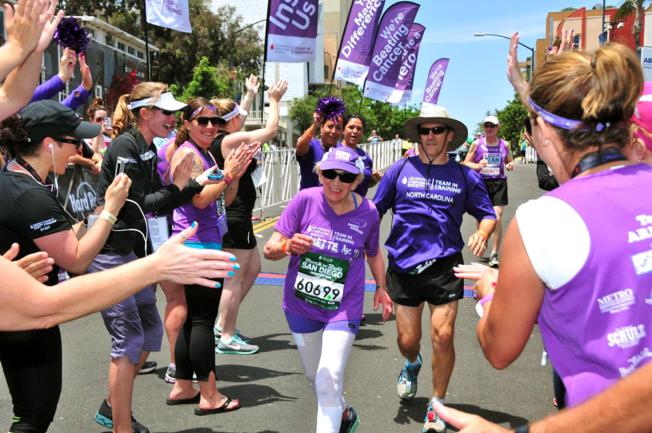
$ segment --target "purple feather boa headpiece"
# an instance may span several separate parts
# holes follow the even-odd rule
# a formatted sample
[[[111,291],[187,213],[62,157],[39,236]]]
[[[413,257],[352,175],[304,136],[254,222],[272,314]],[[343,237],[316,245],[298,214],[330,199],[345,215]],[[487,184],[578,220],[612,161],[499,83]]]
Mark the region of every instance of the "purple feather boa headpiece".
[[[73,49],[77,54],[81,53],[85,53],[86,50],[90,41],[87,30],[79,25],[79,23],[73,17],[65,17],[60,22],[53,37],[61,47]]]
[[[343,100],[339,98],[335,97],[327,97],[319,100],[316,108],[316,112],[322,115],[325,120],[334,120],[338,118],[343,116],[346,110],[345,104]]]

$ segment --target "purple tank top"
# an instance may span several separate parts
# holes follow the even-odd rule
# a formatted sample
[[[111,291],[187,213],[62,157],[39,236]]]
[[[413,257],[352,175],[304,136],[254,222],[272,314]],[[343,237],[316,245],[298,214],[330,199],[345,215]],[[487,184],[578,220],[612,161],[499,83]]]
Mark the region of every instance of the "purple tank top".
[[[169,162],[166,157],[167,149],[174,143],[175,139],[172,139],[166,143],[157,150],[157,171],[163,185],[167,185],[170,184],[170,176],[169,169],[170,171],[170,166]]]
[[[217,205],[215,201],[203,209],[199,209],[190,202],[175,209],[173,213],[173,224],[172,231],[174,235],[188,227],[195,221],[199,222],[199,227],[195,235],[187,240],[197,242],[214,242],[221,243],[222,241],[218,231],[218,222]],[[199,156],[202,162],[204,170],[208,169],[216,164],[208,152],[202,152],[192,143],[186,140],[175,152],[181,149],[189,149]]]
[[[581,403],[652,360],[652,197],[640,187],[652,184],[652,167],[640,164],[602,172],[572,180],[547,194],[565,201],[582,217],[590,235],[590,253],[581,271],[567,283],[556,290],[546,288],[538,320],[544,342],[553,364],[562,378],[567,390],[567,405],[572,406]]]
[[[474,163],[479,163],[482,159],[486,159],[488,163],[486,167],[481,170],[480,173],[485,179],[505,179],[505,160],[508,153],[506,144],[503,139],[498,139],[498,143],[492,147],[486,143],[485,137],[480,137],[473,160]]]

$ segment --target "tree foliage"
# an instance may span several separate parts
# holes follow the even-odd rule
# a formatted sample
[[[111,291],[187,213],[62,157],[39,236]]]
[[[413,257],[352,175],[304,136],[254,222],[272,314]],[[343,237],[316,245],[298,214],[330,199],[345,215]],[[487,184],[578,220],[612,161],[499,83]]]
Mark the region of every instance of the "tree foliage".
[[[360,89],[355,86],[348,86],[342,89],[333,88],[332,95],[337,96],[343,99],[347,108],[347,113],[361,115],[366,119],[365,134],[369,135],[372,129],[376,129],[379,135],[385,139],[392,139],[396,133],[403,135],[403,125],[407,119],[417,116],[419,112],[415,107],[409,106],[396,108],[388,104],[362,97]],[[319,99],[328,95],[328,85],[314,89],[309,95],[292,100],[289,115],[298,130],[302,131],[308,128],[312,122],[312,115]]]
[[[235,7],[221,7],[215,15],[205,6],[203,0],[189,0],[189,7],[192,33],[187,34],[148,24],[149,42],[161,50],[152,65],[152,79],[170,84],[175,84],[181,89],[192,80],[194,69],[203,57],[207,58],[209,64],[217,67],[220,73],[227,71],[231,77],[234,70],[240,80],[251,73],[260,74],[263,45],[255,28],[243,28],[242,17],[235,15]],[[120,0],[68,0],[64,2],[66,15],[92,15],[101,17],[116,27],[141,39],[145,39],[143,18],[140,7],[145,2]]]
[[[624,0],[620,7],[618,9],[614,17],[615,20],[622,20],[631,15],[635,15],[633,30],[633,34],[635,39],[636,48],[640,48],[640,35],[643,25],[643,19],[645,12],[645,0]]]
[[[528,116],[528,112],[526,108],[522,103],[516,94],[513,99],[507,103],[505,107],[496,111],[496,116],[498,117],[500,124],[500,135],[506,140],[510,142],[513,151],[517,151],[519,146],[521,135],[524,128],[524,119]]]
[[[211,66],[207,57],[202,57],[196,67],[194,68],[191,81],[180,90],[177,85],[172,85],[172,90],[174,94],[184,101],[194,97],[202,96],[208,98],[217,96],[235,98],[237,90],[235,80],[230,79],[230,72],[227,66],[223,64],[216,66]]]

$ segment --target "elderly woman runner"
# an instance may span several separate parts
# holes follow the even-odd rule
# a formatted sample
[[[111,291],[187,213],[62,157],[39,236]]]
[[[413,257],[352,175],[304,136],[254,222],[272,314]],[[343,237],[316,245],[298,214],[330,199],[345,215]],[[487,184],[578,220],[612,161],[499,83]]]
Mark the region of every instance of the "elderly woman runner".
[[[363,178],[362,171],[364,167],[357,153],[347,147],[329,149],[315,170],[322,186],[302,190],[290,202],[275,227],[275,231],[264,248],[265,258],[278,260],[291,255],[284,289],[283,306],[288,324],[298,348],[305,374],[317,396],[317,418],[316,429],[317,433],[354,432],[360,423],[357,412],[343,401],[343,378],[348,356],[359,327],[362,313],[365,288],[365,256],[377,284],[374,305],[375,310],[382,304],[382,318],[387,321],[392,311],[392,303],[386,291],[383,259],[379,251],[379,221],[378,214],[372,202],[353,192]]]

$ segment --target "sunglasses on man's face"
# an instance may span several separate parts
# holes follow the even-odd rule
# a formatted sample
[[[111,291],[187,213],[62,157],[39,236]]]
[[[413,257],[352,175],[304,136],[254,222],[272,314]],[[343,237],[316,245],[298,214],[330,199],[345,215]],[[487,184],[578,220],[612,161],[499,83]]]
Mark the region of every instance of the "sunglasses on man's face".
[[[209,122],[210,122],[212,126],[224,125],[226,122],[220,117],[196,117],[195,119],[200,126],[204,127],[208,126]]]
[[[322,174],[326,179],[333,180],[337,177],[339,177],[340,181],[344,183],[351,184],[356,180],[357,176],[356,174],[347,172],[339,172],[334,169],[324,170],[323,169]]]
[[[497,127],[497,125],[492,123],[484,123],[484,128],[493,128]]]
[[[103,123],[106,119],[106,117],[97,117],[94,119],[95,123]]]
[[[77,138],[67,138],[61,137],[54,139],[58,142],[73,144],[77,149],[81,148],[82,144],[82,140]]]
[[[424,127],[420,127],[419,126],[418,131],[420,135],[427,135],[431,132],[435,135],[439,135],[444,133],[444,132],[448,131],[448,128],[444,126],[437,126],[435,127],[428,128]]]

